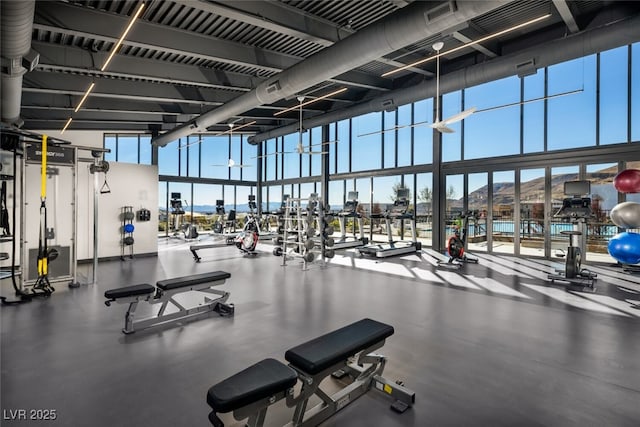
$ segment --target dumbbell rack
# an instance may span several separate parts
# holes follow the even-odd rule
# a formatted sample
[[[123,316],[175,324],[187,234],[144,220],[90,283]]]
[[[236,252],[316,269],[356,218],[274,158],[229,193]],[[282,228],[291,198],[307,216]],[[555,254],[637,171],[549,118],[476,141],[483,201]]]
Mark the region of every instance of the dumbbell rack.
[[[125,247],[129,247],[129,258],[133,259],[133,245],[134,241],[133,236],[133,231],[126,231],[127,225],[133,226],[133,221],[135,217],[135,214],[132,206],[123,206],[121,209],[121,225],[120,229],[121,233],[121,260],[125,261]]]
[[[324,223],[324,206],[322,199],[312,194],[309,198],[288,198],[286,202],[284,217],[284,228],[282,242],[282,266],[286,266],[287,260],[291,258],[302,258],[303,271],[317,258],[321,261],[323,267],[325,264],[325,256],[324,239],[314,240],[315,232],[313,228],[314,212],[317,209],[319,225]],[[307,202],[307,206],[303,206],[303,202]],[[304,210],[307,215],[302,215]],[[292,241],[290,237],[294,237]]]

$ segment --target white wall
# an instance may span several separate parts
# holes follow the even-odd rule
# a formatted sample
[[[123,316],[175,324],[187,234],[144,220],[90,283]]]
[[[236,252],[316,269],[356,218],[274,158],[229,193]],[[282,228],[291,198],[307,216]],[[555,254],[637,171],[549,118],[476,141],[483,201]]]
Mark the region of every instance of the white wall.
[[[99,195],[98,206],[98,258],[120,256],[121,252],[121,218],[120,214],[122,206],[133,206],[135,213],[142,207],[151,210],[151,221],[143,222],[134,221],[135,230],[133,234],[135,242],[133,246],[134,254],[157,253],[158,207],[158,173],[157,166],[110,162],[110,169],[106,177],[112,193]],[[90,174],[89,169],[92,159],[89,151],[79,149],[77,200],[78,198],[77,213],[77,255],[79,260],[89,259],[93,258],[93,213],[94,191],[94,175]],[[38,132],[66,140],[76,145],[103,148],[103,131],[67,131],[62,135],[54,131]],[[29,184],[39,187],[39,182],[27,184],[27,191],[37,191]],[[104,174],[98,174],[99,188],[104,184]]]

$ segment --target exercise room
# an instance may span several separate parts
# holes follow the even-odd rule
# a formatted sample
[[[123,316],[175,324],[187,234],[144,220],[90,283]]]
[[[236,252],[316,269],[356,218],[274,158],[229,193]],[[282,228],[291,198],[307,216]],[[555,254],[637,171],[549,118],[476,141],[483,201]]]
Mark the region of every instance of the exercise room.
[[[561,0],[271,0],[241,1],[193,0],[0,0],[2,74],[0,152],[0,426],[186,427],[375,426],[637,426],[640,419],[640,12],[640,2]]]

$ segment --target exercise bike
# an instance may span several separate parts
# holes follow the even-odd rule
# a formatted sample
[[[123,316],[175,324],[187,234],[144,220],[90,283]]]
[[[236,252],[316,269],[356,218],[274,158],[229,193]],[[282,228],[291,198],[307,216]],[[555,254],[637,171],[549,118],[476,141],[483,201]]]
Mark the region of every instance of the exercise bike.
[[[477,264],[479,260],[476,256],[470,256],[465,251],[465,245],[468,232],[469,218],[471,217],[476,218],[475,212],[470,211],[460,216],[463,219],[462,234],[459,227],[454,228],[454,233],[447,241],[446,250],[449,255],[449,259],[446,261],[443,260],[438,262],[438,266],[461,268],[464,263],[473,263]]]
[[[563,199],[563,204],[553,217],[570,220],[573,229],[560,231],[560,234],[569,236],[569,244],[565,254],[556,254],[560,257],[565,257],[565,262],[564,269],[557,269],[555,273],[547,276],[553,285],[556,281],[566,282],[570,285],[575,285],[595,291],[594,286],[597,274],[582,268],[582,237],[584,233],[587,220],[592,217],[591,200],[589,197],[580,197],[580,195],[590,194],[590,181],[571,181],[564,184],[564,194],[573,196]]]

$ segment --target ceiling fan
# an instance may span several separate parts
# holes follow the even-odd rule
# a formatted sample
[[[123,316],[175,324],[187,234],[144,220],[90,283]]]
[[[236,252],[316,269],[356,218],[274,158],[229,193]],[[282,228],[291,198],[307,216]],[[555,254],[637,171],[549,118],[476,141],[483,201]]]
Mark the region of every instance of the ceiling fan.
[[[303,127],[303,121],[302,110],[303,102],[305,98],[304,96],[298,96],[297,99],[299,102],[299,135],[298,142],[296,146],[294,151],[276,152],[254,157],[255,158],[261,158],[273,155],[284,154],[307,154],[311,155],[320,154],[327,154],[329,151],[313,151],[310,147],[322,146],[338,142],[337,140],[333,141],[327,141],[315,144],[311,144],[305,147],[302,140],[302,136],[304,132]]]
[[[236,167],[240,168],[245,167],[249,167],[252,165],[237,164],[234,160],[230,158],[227,164],[223,164],[213,165],[211,166],[218,167],[227,167],[229,168]],[[232,140],[234,123],[229,123],[228,125],[230,129],[230,140]]]
[[[436,86],[436,121],[429,126],[442,133],[454,133],[455,131],[447,126],[451,124],[465,119],[476,111],[476,107],[472,107],[440,121],[439,97],[440,95],[439,90],[440,68],[440,51],[444,46],[444,42],[437,42],[432,45],[437,54],[436,61],[437,59]]]
[[[323,151],[314,151],[310,149],[307,150],[303,145],[302,137],[303,133],[303,118],[302,105],[305,98],[304,96],[298,96],[297,99],[299,102],[299,136],[298,143],[296,147],[295,153],[300,154],[311,154],[309,155],[318,154],[326,154],[329,152]],[[317,145],[321,145],[324,143],[316,144]]]

